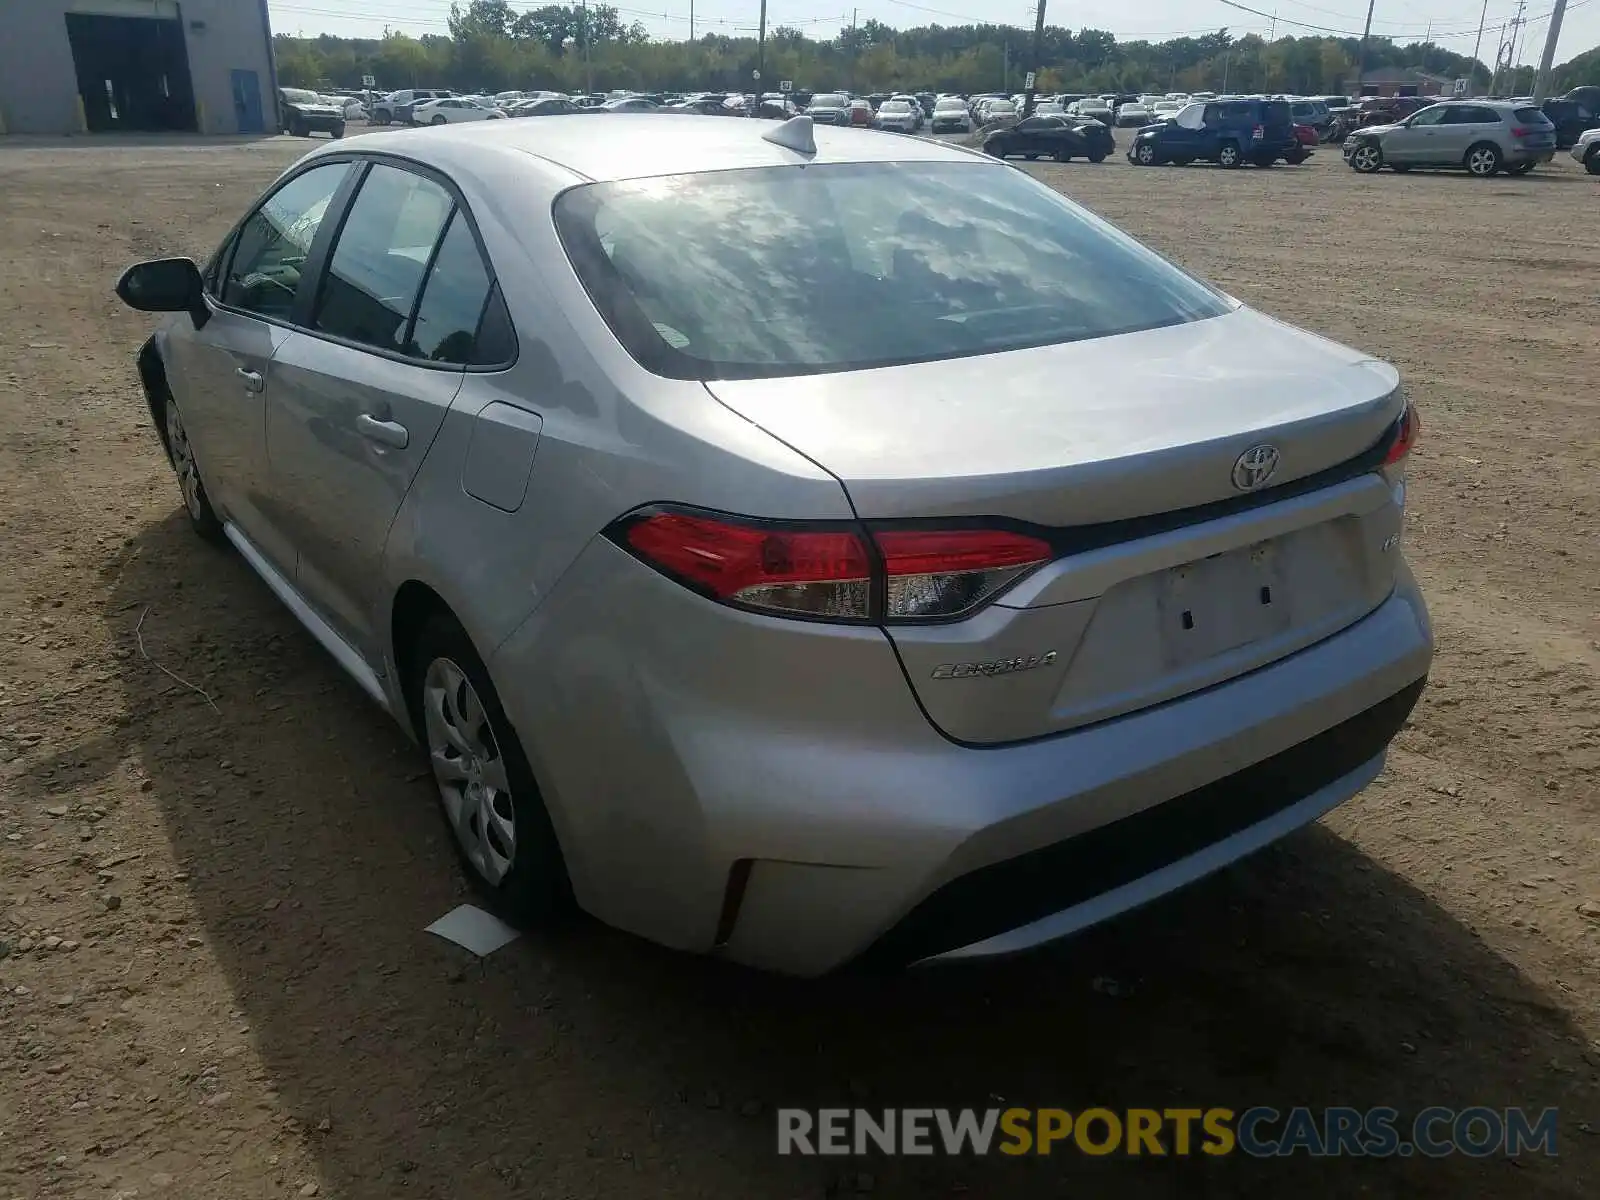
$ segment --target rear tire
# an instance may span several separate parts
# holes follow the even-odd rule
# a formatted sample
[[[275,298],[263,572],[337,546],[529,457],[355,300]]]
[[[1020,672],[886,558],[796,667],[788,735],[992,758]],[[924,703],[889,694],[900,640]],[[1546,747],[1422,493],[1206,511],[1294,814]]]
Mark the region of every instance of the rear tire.
[[[1232,140],[1224,143],[1219,147],[1216,160],[1217,164],[1224,169],[1237,169],[1243,161],[1242,151],[1237,143]]]
[[[1471,175],[1477,178],[1489,178],[1498,173],[1501,168],[1502,156],[1499,148],[1491,143],[1483,142],[1469,147],[1464,159],[1464,164]]]
[[[1584,161],[1584,168],[1589,175],[1600,176],[1600,144],[1589,150]]]
[[[336,140],[341,139],[345,136],[345,126],[341,124],[334,127],[331,131],[331,137]]]
[[[1055,152],[1053,156],[1054,161],[1058,163],[1067,163],[1071,161],[1072,155],[1064,149],[1060,149]]]
[[[1530,173],[1537,164],[1533,161],[1527,161],[1506,168],[1506,173],[1515,176],[1522,176]]]
[[[557,838],[530,767],[481,660],[462,626],[446,612],[429,617],[412,647],[405,687],[411,718],[434,775],[442,813],[473,886],[493,909],[516,924],[546,923],[571,908],[571,890]]]
[[[1088,153],[1088,161],[1093,164],[1098,164],[1103,162],[1107,156],[1104,152],[1097,152]]]
[[[438,126],[447,124],[447,118],[441,115],[436,115],[431,119],[430,124],[434,126]]]
[[[1285,161],[1291,165],[1301,165],[1306,161],[1309,155],[1303,150],[1292,151],[1285,156]]]

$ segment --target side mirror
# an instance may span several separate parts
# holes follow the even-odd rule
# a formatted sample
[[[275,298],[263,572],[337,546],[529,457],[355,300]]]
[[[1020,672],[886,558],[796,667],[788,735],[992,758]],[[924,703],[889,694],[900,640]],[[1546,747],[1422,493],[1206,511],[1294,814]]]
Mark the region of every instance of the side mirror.
[[[200,272],[194,261],[188,258],[168,258],[142,262],[129,267],[118,280],[115,290],[118,297],[132,309],[149,312],[189,312],[197,328],[204,325],[210,316],[204,301],[204,286]]]

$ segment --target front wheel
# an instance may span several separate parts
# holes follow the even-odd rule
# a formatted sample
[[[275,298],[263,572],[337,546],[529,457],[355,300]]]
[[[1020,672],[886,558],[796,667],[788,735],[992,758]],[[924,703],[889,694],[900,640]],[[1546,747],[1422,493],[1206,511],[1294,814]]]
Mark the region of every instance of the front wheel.
[[[1491,143],[1479,143],[1468,149],[1465,159],[1465,164],[1469,173],[1476,178],[1488,178],[1498,173],[1501,167],[1502,156],[1498,148]]]
[[[519,923],[536,923],[559,914],[570,902],[570,886],[556,835],[527,760],[477,652],[460,624],[442,612],[427,621],[413,648],[406,696],[413,721],[429,759],[445,819],[475,887],[501,914]]]
[[[333,127],[331,131],[331,137],[336,140],[341,139],[345,136],[345,127],[342,123]]]
[[[1216,160],[1219,166],[1225,169],[1234,169],[1239,167],[1242,161],[1242,154],[1238,145],[1232,141],[1224,143],[1219,149]]]
[[[207,541],[218,542],[224,541],[223,527],[210,502],[176,402],[169,395],[165,403],[164,421],[168,454],[179,484],[189,522],[196,533]]]
[[[1380,147],[1374,142],[1365,142],[1354,149],[1350,156],[1349,162],[1352,169],[1360,173],[1368,174],[1375,173],[1383,166],[1383,155]]]
[[[1584,163],[1585,171],[1591,175],[1600,176],[1600,144],[1587,153]]]
[[[1139,165],[1148,166],[1154,166],[1157,160],[1157,152],[1153,143],[1147,141],[1139,143],[1135,150],[1135,160]]]
[[[1304,163],[1309,156],[1306,151],[1302,150],[1292,151],[1285,155],[1285,161],[1291,165],[1300,165]]]

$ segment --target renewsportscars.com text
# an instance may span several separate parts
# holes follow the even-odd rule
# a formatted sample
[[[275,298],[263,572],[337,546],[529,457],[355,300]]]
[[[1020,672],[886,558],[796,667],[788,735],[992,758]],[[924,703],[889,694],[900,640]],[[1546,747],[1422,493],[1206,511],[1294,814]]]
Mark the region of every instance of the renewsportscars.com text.
[[[786,1155],[1048,1155],[1053,1152],[1129,1156],[1247,1155],[1256,1157],[1311,1156],[1407,1157],[1557,1155],[1558,1109],[1428,1107],[1409,1117],[1390,1107],[1275,1108],[1260,1106],[1237,1111],[1230,1108],[1089,1108],[1075,1111],[1061,1108],[955,1109],[777,1109],[778,1153]]]

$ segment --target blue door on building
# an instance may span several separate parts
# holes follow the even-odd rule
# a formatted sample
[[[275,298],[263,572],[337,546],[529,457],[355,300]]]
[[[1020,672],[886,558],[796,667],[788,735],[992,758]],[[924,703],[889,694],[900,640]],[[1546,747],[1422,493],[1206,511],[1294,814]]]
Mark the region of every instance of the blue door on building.
[[[244,134],[264,132],[263,114],[258,74],[254,70],[234,69],[231,74],[233,102],[238,132]]]

